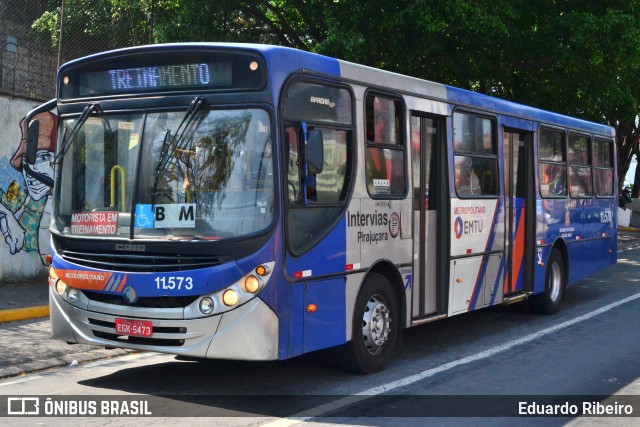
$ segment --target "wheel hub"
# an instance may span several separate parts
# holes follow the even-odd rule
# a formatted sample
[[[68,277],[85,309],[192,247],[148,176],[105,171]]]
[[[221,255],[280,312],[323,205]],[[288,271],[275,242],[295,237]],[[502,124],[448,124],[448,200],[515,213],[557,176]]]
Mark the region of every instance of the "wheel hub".
[[[363,333],[365,345],[370,354],[376,354],[380,352],[382,348],[389,338],[391,319],[389,310],[384,299],[379,295],[374,295],[369,300],[365,308],[363,319]]]

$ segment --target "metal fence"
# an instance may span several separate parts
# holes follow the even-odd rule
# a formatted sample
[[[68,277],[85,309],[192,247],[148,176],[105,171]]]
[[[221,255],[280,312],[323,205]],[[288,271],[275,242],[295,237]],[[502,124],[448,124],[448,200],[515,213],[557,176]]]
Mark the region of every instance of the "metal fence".
[[[31,24],[46,11],[47,2],[35,0],[26,1],[20,0],[0,0],[0,92],[7,94],[40,100],[49,99],[55,96],[55,75],[57,67],[57,50],[40,37],[35,36],[31,30]]]
[[[0,93],[38,100],[46,100],[55,97],[55,80],[56,72],[60,64],[79,57],[105,50],[136,44],[149,43],[149,38],[132,36],[132,32],[118,31],[114,26],[113,31],[109,31],[114,12],[114,2],[109,0],[0,0]],[[140,13],[140,8],[129,6],[118,10],[118,19],[122,27],[122,22],[145,26],[145,20],[154,18]],[[37,31],[32,27],[38,19],[50,22],[49,27],[56,31]],[[101,25],[101,31],[90,31]]]

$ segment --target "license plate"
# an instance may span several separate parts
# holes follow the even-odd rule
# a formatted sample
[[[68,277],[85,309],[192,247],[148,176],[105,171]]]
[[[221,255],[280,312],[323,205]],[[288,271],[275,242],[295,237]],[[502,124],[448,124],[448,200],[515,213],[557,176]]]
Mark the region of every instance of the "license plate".
[[[152,335],[153,331],[152,322],[143,320],[135,320],[119,318],[115,318],[115,329],[118,334],[133,336],[148,337]]]

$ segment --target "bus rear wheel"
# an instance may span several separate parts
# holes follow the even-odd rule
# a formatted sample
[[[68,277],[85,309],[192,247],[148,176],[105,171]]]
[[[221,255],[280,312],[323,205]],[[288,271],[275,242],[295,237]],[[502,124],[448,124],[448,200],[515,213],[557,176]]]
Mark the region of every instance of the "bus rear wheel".
[[[536,295],[531,298],[532,307],[537,313],[546,314],[554,314],[559,311],[564,294],[566,284],[565,279],[564,263],[563,258],[559,250],[554,248],[549,255],[545,277],[545,285],[544,292]]]
[[[366,374],[378,372],[384,369],[391,359],[400,333],[398,304],[391,285],[385,276],[375,273],[366,280],[357,298],[355,306],[352,327],[352,340],[347,343],[344,348],[345,352],[341,365],[346,369],[353,372]]]

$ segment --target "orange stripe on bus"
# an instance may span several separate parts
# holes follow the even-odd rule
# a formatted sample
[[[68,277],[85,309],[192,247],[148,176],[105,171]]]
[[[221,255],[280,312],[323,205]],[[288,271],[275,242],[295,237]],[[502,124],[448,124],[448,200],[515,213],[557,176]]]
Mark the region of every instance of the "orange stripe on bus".
[[[524,221],[525,216],[524,213],[524,209],[522,209],[519,222],[517,228],[515,242],[512,254],[513,254],[512,263],[512,275],[511,292],[515,291],[520,270],[523,261],[524,253],[524,228],[525,230]]]
[[[503,287],[503,291],[505,295],[515,291],[519,272],[522,265],[524,253],[524,208],[521,208],[522,211],[516,229],[516,235],[511,249],[512,253],[510,254],[511,258],[511,275],[512,279],[510,284],[509,282],[509,271],[505,275]]]
[[[118,288],[117,287],[117,292],[121,292],[126,283],[127,279],[127,275],[125,275],[120,284]]]

